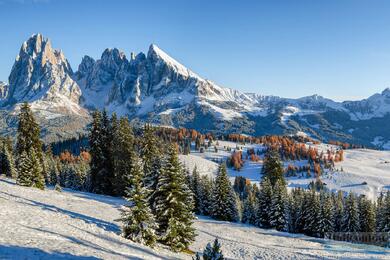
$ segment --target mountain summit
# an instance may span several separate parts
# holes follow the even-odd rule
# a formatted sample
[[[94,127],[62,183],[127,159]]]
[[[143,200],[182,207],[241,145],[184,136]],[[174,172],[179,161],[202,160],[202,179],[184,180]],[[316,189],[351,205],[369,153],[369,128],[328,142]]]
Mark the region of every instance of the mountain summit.
[[[174,59],[154,44],[150,45],[147,53],[130,54],[128,59],[125,53],[115,48],[106,48],[98,61],[89,56],[84,56],[76,72],[72,70],[62,51],[53,49],[49,40],[39,33],[30,37],[22,46],[14,64],[7,84],[0,82],[0,117],[0,132],[8,133],[15,128],[15,116],[20,103],[26,101],[31,103],[33,108],[45,128],[44,138],[50,140],[72,136],[82,133],[90,119],[89,111],[96,109],[105,109],[123,116],[128,116],[131,120],[180,127],[194,128],[206,132],[230,133],[234,132],[254,135],[273,134],[305,134],[324,140],[334,139],[385,148],[390,147],[390,95],[389,89],[360,101],[337,102],[317,95],[294,99],[240,92],[236,90],[222,87],[201,77]]]

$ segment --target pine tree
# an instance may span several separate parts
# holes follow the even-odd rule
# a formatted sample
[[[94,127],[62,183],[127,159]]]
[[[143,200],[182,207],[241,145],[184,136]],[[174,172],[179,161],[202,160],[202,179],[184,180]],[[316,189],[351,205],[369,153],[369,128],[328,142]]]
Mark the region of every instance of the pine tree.
[[[28,155],[31,150],[35,150],[36,155],[41,163],[43,160],[42,147],[42,143],[40,139],[40,130],[38,124],[37,124],[30,107],[28,103],[22,104],[20,109],[18,129],[17,134],[16,153],[19,157],[25,151]]]
[[[221,248],[221,246],[217,238],[216,238],[213,243],[213,245],[210,244],[212,243],[208,243],[203,253],[203,260],[223,260],[224,258]]]
[[[208,216],[212,215],[213,191],[213,182],[211,178],[206,175],[205,175],[201,177],[201,186],[200,184],[201,190],[201,199],[202,203],[201,214]]]
[[[32,171],[31,173],[32,166],[32,162],[29,157],[27,153],[28,152],[23,151],[21,155],[19,157],[19,167],[18,171],[17,184],[23,186],[32,186]]]
[[[355,232],[359,231],[360,227],[359,226],[359,216],[357,204],[356,197],[351,191],[346,198],[345,201],[344,215],[342,221],[342,228],[343,232]]]
[[[319,233],[320,237],[325,237],[328,233],[333,232],[333,225],[332,216],[333,218],[332,211],[332,200],[330,196],[326,192],[322,191],[321,190],[320,197],[320,201],[319,228]]]
[[[132,129],[127,118],[121,118],[119,122],[119,126],[114,130],[113,141],[113,153],[112,155],[113,159],[114,177],[113,183],[114,189],[114,194],[121,196],[125,194],[126,189],[129,185],[131,176],[132,166],[134,163],[131,158],[133,158],[135,153],[134,144],[134,138]]]
[[[359,224],[360,230],[358,231],[363,232],[375,232],[375,226],[376,222],[375,217],[375,211],[373,203],[369,200],[363,195],[361,195],[358,200]]]
[[[102,136],[101,131],[102,133],[102,123],[101,125],[102,117],[101,112],[95,111],[92,115],[93,120],[89,135],[89,139],[91,159],[90,166],[91,164],[91,170],[90,174],[91,182],[91,192],[102,193],[103,191],[100,186],[101,181],[99,178],[100,173],[103,169],[103,163],[105,159],[102,149],[103,143]]]
[[[159,176],[155,201],[156,207],[156,216],[159,227],[159,232],[161,236],[160,240],[165,244],[171,247],[172,250],[179,251],[186,249],[194,240],[195,236],[194,228],[192,227],[194,216],[192,212],[193,210],[193,205],[192,194],[185,182],[185,178],[180,164],[178,158],[176,150],[174,146],[170,146],[168,152],[166,161],[162,171]]]
[[[270,181],[267,176],[263,178],[260,184],[260,189],[258,198],[257,219],[257,225],[264,228],[269,228],[271,225],[271,220],[270,216],[272,201],[272,193],[273,195],[272,186]]]
[[[18,169],[19,173],[23,176],[18,181],[21,185],[38,187],[39,188],[44,189],[44,180],[45,172],[43,168],[44,165],[43,160],[42,143],[40,139],[40,130],[38,125],[36,122],[28,103],[24,103],[20,109],[19,119],[16,148]],[[28,164],[31,167],[27,167]]]
[[[271,227],[273,227],[280,231],[284,230],[285,224],[286,224],[285,213],[286,208],[285,204],[287,199],[287,192],[286,188],[281,179],[278,179],[273,189],[272,197],[271,202],[270,221]]]
[[[215,183],[213,192],[212,213],[212,217],[218,220],[231,221],[235,222],[239,220],[239,214],[236,200],[236,196],[229,179],[227,174],[226,165],[222,163],[219,168],[218,174],[215,179]]]
[[[157,138],[155,133],[155,129],[150,125],[145,124],[141,144],[140,155],[143,161],[143,170],[145,174],[145,185],[149,190],[154,191],[150,195],[148,199],[153,212],[155,212],[156,202],[155,202],[157,194],[154,192],[157,188],[158,179],[162,169],[163,159],[159,140]]]
[[[333,230],[336,232],[341,232],[342,230],[342,221],[344,214],[343,195],[341,191],[340,190],[337,194],[337,195],[332,194],[333,206],[332,213],[333,211],[332,223],[333,221]]]
[[[320,225],[319,227],[320,219],[319,221],[320,213],[320,203],[318,195],[316,194],[314,190],[312,190],[308,192],[306,208],[304,218],[304,224],[305,222],[304,230],[305,234],[312,236],[319,236],[320,230]]]
[[[17,174],[16,175],[16,170],[14,164],[14,159],[12,155],[12,151],[10,151],[10,148],[4,143],[3,142],[1,153],[1,159],[0,163],[1,169],[0,171],[10,178],[15,178]]]
[[[275,186],[276,182],[281,179],[282,185],[286,185],[286,183],[284,177],[284,172],[283,165],[282,165],[279,153],[274,149],[269,149],[266,154],[264,160],[264,162],[262,170],[263,178],[266,177],[270,180],[272,187]]]
[[[384,222],[385,212],[384,196],[383,192],[381,192],[377,199],[376,214],[376,230],[377,232],[381,232],[384,230],[385,224]]]
[[[155,244],[157,237],[155,231],[157,229],[157,225],[149,207],[147,199],[148,190],[143,185],[143,174],[141,162],[137,155],[130,159],[134,162],[130,174],[132,176],[130,185],[126,193],[125,197],[129,204],[122,211],[122,215],[121,220],[124,224],[123,228],[123,232],[124,237],[136,242],[152,246]]]
[[[380,231],[383,232],[390,232],[390,191],[387,191],[382,203],[382,211],[380,215],[381,219],[378,221],[380,221],[381,229]]]
[[[30,172],[31,170],[31,176],[32,186],[43,190],[45,186],[45,181],[42,166],[41,161],[37,155],[34,149],[32,149],[29,156],[30,156],[31,167]]]
[[[202,192],[201,181],[199,173],[197,170],[197,167],[195,166],[192,173],[191,184],[191,189],[194,195],[194,206],[195,214],[202,214],[203,208],[204,208],[202,198]]]
[[[256,224],[256,203],[257,205],[256,196],[252,193],[254,192],[249,192],[245,200],[244,201],[242,217],[242,222],[254,225]]]

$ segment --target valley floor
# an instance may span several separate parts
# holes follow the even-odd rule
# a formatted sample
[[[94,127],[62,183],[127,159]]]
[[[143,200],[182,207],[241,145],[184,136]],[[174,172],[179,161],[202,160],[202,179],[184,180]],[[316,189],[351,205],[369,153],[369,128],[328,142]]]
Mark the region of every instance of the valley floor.
[[[173,253],[161,247],[152,249],[130,242],[120,236],[120,223],[115,221],[119,216],[118,208],[124,203],[123,199],[67,190],[59,192],[50,189],[43,191],[31,188],[16,186],[13,180],[0,177],[0,259],[107,259],[192,259],[190,255]],[[220,239],[224,255],[230,259],[344,259],[348,258],[359,259],[390,259],[390,250],[379,247],[339,242],[313,238],[302,235],[294,235],[277,231],[260,229],[246,225],[220,222],[201,216],[195,223],[198,235],[196,241],[190,248],[194,251],[202,251],[206,244],[216,237]]]

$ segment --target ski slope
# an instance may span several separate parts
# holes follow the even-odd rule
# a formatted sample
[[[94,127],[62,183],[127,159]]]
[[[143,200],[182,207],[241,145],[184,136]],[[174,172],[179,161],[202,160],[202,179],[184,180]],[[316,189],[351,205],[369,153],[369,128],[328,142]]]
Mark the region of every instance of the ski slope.
[[[191,255],[174,253],[159,246],[153,249],[131,242],[121,237],[119,224],[115,221],[119,216],[118,208],[124,203],[123,199],[68,190],[60,192],[48,189],[44,191],[36,189],[17,186],[13,180],[0,177],[0,259],[139,259],[192,259]],[[348,258],[361,259],[390,259],[390,251],[384,248],[373,246],[361,245],[331,241],[252,227],[247,225],[216,221],[205,217],[201,217],[194,223],[198,235],[196,240],[190,249],[194,251],[202,251],[206,244],[218,237],[221,242],[224,255],[229,259],[344,259]]]

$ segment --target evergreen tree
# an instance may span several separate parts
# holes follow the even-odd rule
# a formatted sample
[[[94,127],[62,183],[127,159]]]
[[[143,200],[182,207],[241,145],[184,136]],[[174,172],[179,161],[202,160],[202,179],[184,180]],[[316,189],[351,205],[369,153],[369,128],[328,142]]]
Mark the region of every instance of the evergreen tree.
[[[215,183],[213,192],[212,213],[212,217],[218,220],[231,221],[235,222],[239,220],[239,214],[236,200],[236,196],[229,179],[227,174],[226,165],[222,163],[219,168],[218,174],[215,179]]]
[[[381,210],[380,219],[378,219],[380,222],[380,227],[381,227],[380,231],[383,232],[390,232],[390,191],[387,191],[386,195],[384,197],[381,207],[382,208]]]
[[[375,232],[375,226],[376,222],[375,217],[375,211],[373,203],[369,200],[363,195],[361,195],[358,200],[359,224],[360,230],[358,231],[363,232]]]
[[[377,199],[376,214],[376,230],[377,232],[381,232],[384,230],[385,224],[384,220],[385,216],[385,211],[384,196],[383,192],[381,192]]]
[[[43,160],[42,143],[40,139],[40,130],[38,125],[36,122],[28,103],[24,103],[21,107],[19,117],[18,131],[17,136],[16,151],[18,159],[17,160],[19,174],[23,175],[18,181],[21,185],[37,187],[43,189],[44,187],[44,171],[43,167],[44,165]]]
[[[194,240],[195,236],[194,228],[192,227],[194,216],[192,212],[193,206],[192,194],[185,182],[185,177],[182,171],[182,168],[179,162],[176,150],[173,146],[170,146],[167,156],[168,157],[158,179],[157,189],[155,201],[156,207],[156,216],[159,227],[159,232],[161,236],[160,240],[165,244],[171,247],[172,250],[179,251],[186,249]]]
[[[264,178],[263,178],[260,184],[260,189],[258,197],[257,219],[257,225],[264,228],[269,228],[271,225],[271,220],[270,215],[272,203],[272,193],[273,195],[272,186],[270,180],[266,177]]]
[[[30,167],[31,175],[32,186],[40,189],[44,189],[45,185],[45,181],[42,166],[41,161],[35,151],[35,149],[32,149],[29,156],[30,156],[31,168]]]
[[[92,125],[90,130],[89,139],[91,159],[90,166],[91,164],[91,170],[90,174],[91,180],[91,192],[102,193],[103,191],[100,184],[101,180],[99,179],[100,173],[104,168],[103,164],[105,159],[102,148],[103,146],[102,133],[101,135],[102,130],[102,126],[101,122],[102,120],[102,116],[100,111],[95,111],[92,115],[93,120]]]
[[[33,182],[32,181],[32,171],[31,173],[32,165],[33,165],[27,153],[28,152],[23,151],[21,155],[19,157],[19,167],[18,171],[17,184],[23,186],[32,186]]]
[[[113,156],[114,179],[113,183],[114,189],[114,194],[121,196],[125,194],[126,188],[130,185],[131,173],[133,164],[138,162],[133,162],[132,159],[135,153],[134,146],[134,138],[132,129],[127,118],[121,118],[119,122],[119,126],[114,127],[113,144],[113,151],[112,158]]]
[[[342,221],[342,228],[343,232],[355,232],[359,231],[359,214],[358,210],[356,196],[351,191],[346,198],[345,201],[344,215]]]
[[[341,232],[342,230],[342,221],[344,214],[343,195],[341,191],[340,190],[337,194],[337,195],[332,194],[333,206],[332,213],[333,211],[332,223],[333,221],[333,230],[336,232]]]
[[[12,150],[4,143],[3,142],[0,156],[0,173],[2,173],[6,175],[7,177],[11,178],[15,178],[16,176],[16,170],[14,164],[14,159],[12,155]]]
[[[121,220],[124,224],[123,229],[123,236],[133,241],[151,246],[155,244],[157,237],[155,233],[157,226],[153,215],[151,212],[147,199],[148,190],[143,185],[143,172],[141,162],[138,157],[134,156],[132,159],[133,163],[130,174],[132,176],[130,185],[125,196],[126,199],[130,204],[123,209]]]
[[[223,260],[224,258],[221,248],[221,246],[217,238],[214,241],[213,245],[210,244],[212,243],[208,243],[203,253],[203,260]]]
[[[273,227],[280,231],[284,230],[286,222],[285,213],[286,208],[285,204],[287,199],[287,192],[286,188],[281,179],[278,179],[273,189],[271,202],[270,221],[271,227]]]
[[[213,193],[213,182],[211,178],[210,178],[206,175],[205,175],[201,177],[201,186],[200,184],[201,190],[201,199],[202,203],[201,214],[208,216],[212,215]]]
[[[254,192],[249,192],[249,193],[244,201],[242,218],[241,222],[255,225],[256,223],[256,203],[257,205],[256,196],[252,193]]]
[[[194,195],[194,208],[195,214],[202,214],[204,206],[203,205],[202,196],[202,192],[201,181],[199,173],[197,170],[197,167],[195,166],[192,173],[191,184],[191,189]]]
[[[262,170],[263,178],[267,177],[271,183],[272,187],[275,186],[276,182],[281,179],[281,185],[286,185],[286,183],[284,177],[284,171],[279,154],[276,149],[269,149],[266,154],[264,160],[264,162]]]
[[[333,222],[332,201],[331,197],[326,192],[322,191],[321,190],[320,197],[320,211],[319,222],[319,233],[320,237],[325,237],[328,233],[333,232]]]
[[[305,234],[312,236],[319,236],[320,230],[320,225],[319,227],[320,219],[319,221],[320,213],[320,203],[319,198],[315,192],[316,191],[312,190],[308,192],[307,201],[306,199],[307,204],[304,205],[306,206],[305,215],[303,216],[304,220],[304,230]]]
[[[18,157],[24,152],[28,154],[33,150],[35,150],[36,155],[41,163],[43,160],[42,147],[42,143],[40,139],[40,130],[38,124],[37,124],[30,107],[28,103],[25,103],[21,105],[19,116],[19,121],[17,133],[16,153]]]
[[[141,144],[140,155],[143,161],[143,170],[145,174],[145,178],[144,179],[145,185],[149,190],[154,191],[150,195],[148,199],[153,212],[155,212],[156,204],[156,199],[157,193],[155,192],[157,188],[158,180],[162,170],[163,156],[162,158],[160,143],[155,133],[155,129],[150,125],[146,124],[144,127],[142,139]]]

